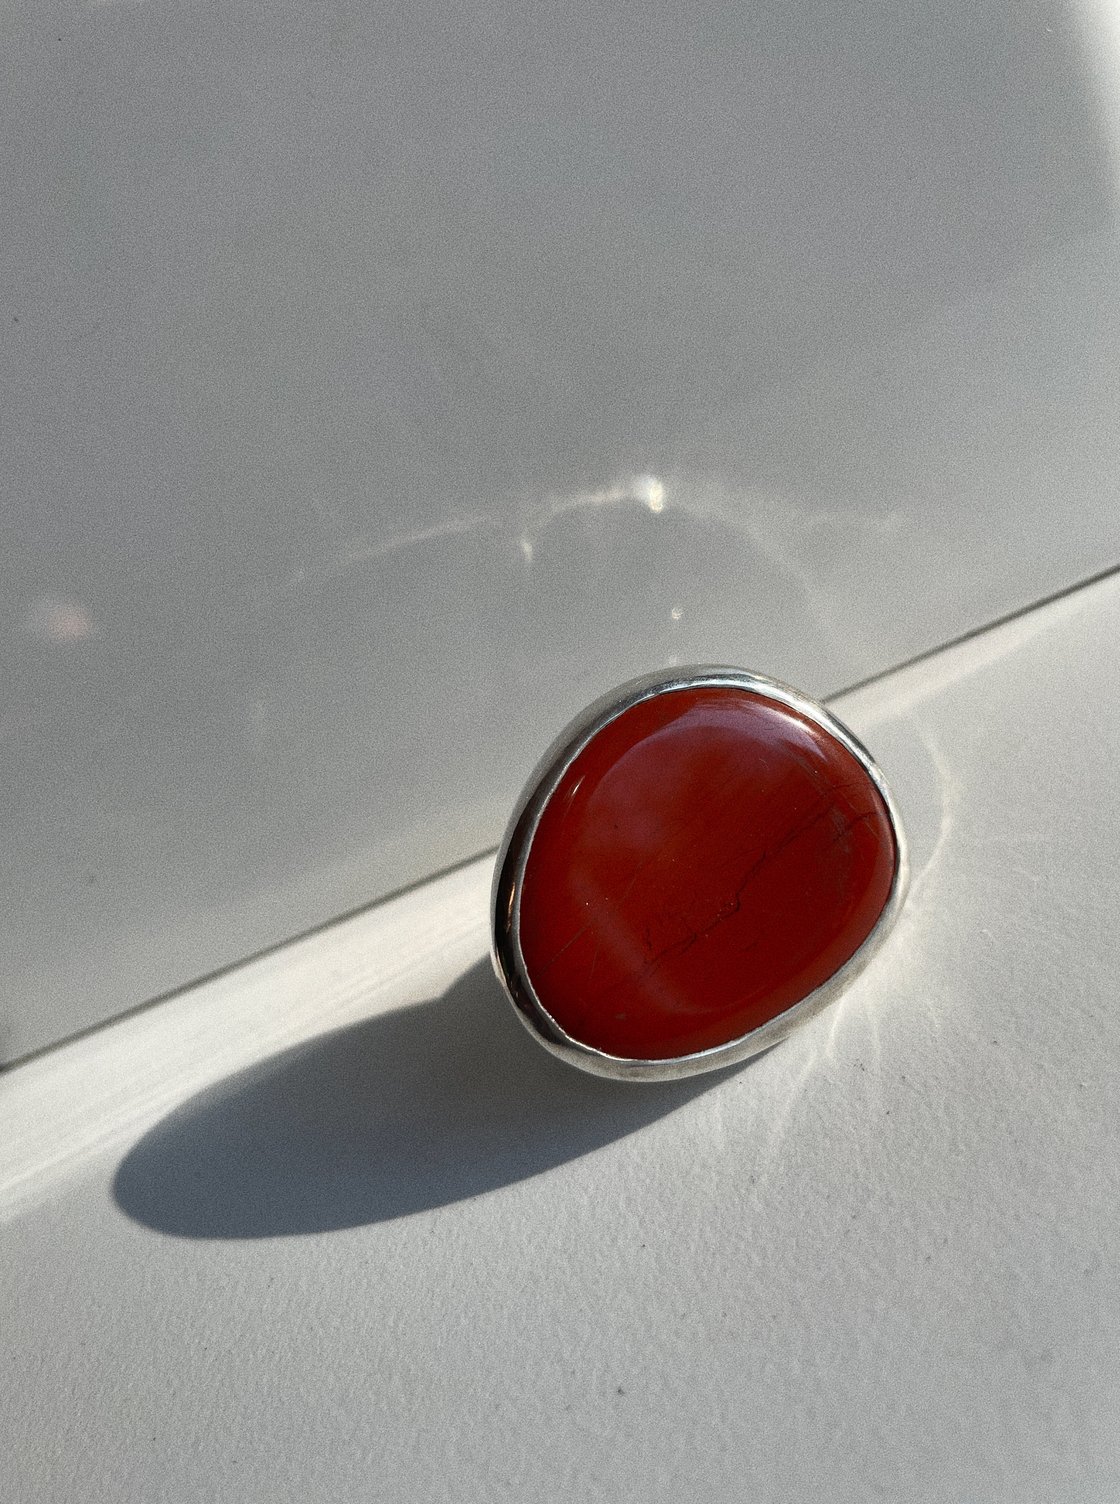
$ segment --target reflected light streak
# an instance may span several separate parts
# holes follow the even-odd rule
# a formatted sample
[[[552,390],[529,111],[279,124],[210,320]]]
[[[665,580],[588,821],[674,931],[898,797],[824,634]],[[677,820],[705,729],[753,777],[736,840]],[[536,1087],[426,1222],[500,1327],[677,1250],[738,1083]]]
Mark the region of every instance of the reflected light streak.
[[[1109,145],[1115,177],[1120,178],[1120,7],[1112,0],[1080,0],[1074,11],[1083,39],[1086,61],[1096,80],[1098,108],[1109,135]]]

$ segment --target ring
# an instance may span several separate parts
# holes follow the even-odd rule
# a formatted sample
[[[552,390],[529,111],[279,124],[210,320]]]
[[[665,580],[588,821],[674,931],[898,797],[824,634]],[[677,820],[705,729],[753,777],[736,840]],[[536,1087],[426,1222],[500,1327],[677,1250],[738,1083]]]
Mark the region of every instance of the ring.
[[[539,763],[515,808],[498,854],[491,897],[494,969],[522,1021],[549,1051],[585,1071],[619,1079],[662,1081],[722,1068],[765,1050],[832,1000],[866,964],[888,932],[904,901],[908,870],[902,824],[882,773],[856,737],[824,707],[779,682],[737,668],[699,667],[647,675],[598,700],[564,730]]]

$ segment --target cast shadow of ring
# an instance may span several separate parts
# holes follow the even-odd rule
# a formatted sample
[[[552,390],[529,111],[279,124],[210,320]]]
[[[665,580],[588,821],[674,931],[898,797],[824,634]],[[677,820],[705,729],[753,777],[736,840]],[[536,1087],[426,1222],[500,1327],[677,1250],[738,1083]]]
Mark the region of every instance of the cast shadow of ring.
[[[188,1238],[233,1239],[314,1233],[375,1223],[459,1201],[532,1176],[621,1138],[683,1105],[719,1078],[711,1076],[661,1085],[618,1083],[584,1075],[549,1056],[528,1036],[505,1000],[486,961],[471,968],[444,996],[326,1034],[204,1091],[148,1132],[121,1162],[113,1184],[117,1203],[133,1220],[164,1233]]]

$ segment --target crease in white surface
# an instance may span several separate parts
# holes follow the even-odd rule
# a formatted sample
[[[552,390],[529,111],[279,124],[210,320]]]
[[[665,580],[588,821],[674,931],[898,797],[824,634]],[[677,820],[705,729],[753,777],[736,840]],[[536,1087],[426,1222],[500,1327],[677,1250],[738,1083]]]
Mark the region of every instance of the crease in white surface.
[[[492,858],[487,856],[428,885],[302,939],[159,1004],[47,1052],[0,1075],[0,1222],[11,1220],[49,1196],[67,1177],[99,1156],[120,1149],[190,1096],[250,1065],[354,1021],[421,1001],[446,987],[463,968],[485,953],[487,900]]]
[[[977,674],[1022,651],[1043,634],[1084,614],[1115,589],[1115,578],[1111,575],[981,632],[876,680],[874,684],[836,697],[832,704],[844,718],[851,717],[868,726],[906,715]]]

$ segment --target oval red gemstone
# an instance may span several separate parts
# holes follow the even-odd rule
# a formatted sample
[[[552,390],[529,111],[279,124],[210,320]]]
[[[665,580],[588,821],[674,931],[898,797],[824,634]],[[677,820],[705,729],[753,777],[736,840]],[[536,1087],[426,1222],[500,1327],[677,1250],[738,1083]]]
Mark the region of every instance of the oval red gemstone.
[[[601,729],[568,767],[542,812],[526,861],[520,899],[519,938],[525,969],[540,1003],[569,1036],[587,1046],[625,1059],[668,1060],[734,1041],[798,1003],[836,972],[865,942],[888,901],[897,862],[893,828],[884,800],[861,762],[830,732],[796,710],[740,687],[708,685],[665,691],[628,709]]]

